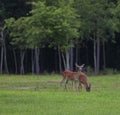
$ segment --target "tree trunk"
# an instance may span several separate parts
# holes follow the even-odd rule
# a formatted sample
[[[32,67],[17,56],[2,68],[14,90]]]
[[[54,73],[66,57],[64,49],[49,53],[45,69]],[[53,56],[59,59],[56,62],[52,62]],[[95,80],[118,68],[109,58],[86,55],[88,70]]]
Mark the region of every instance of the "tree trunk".
[[[18,71],[16,70],[18,70],[17,65],[17,61],[15,49],[13,49],[14,60],[15,66],[15,73],[16,75]]]
[[[3,46],[1,46],[1,54],[0,67],[0,74],[4,73],[3,72]]]
[[[107,69],[106,68],[106,61],[105,48],[105,42],[103,40],[103,70]]]
[[[61,73],[62,72],[62,68],[61,63],[62,62],[61,59],[61,54],[59,46],[58,47],[58,51],[59,63],[59,72]]]
[[[34,51],[36,50],[32,49],[31,56],[33,57],[31,58],[32,64],[32,74],[34,74],[35,70],[35,60]]]
[[[100,66],[100,40],[98,36],[96,40],[94,36],[94,66],[95,70],[94,68],[95,72],[95,75],[98,75],[99,74]]]
[[[86,63],[88,66],[89,62],[89,51],[87,46],[86,48]]]
[[[76,57],[75,62],[78,63],[78,46],[76,46]]]
[[[2,48],[3,52],[4,63],[5,71],[7,73],[9,73],[8,68],[7,62],[6,49],[5,38],[6,34],[5,36],[4,30],[1,30],[1,34],[2,46],[3,50]],[[1,60],[3,61],[3,59]],[[2,65],[0,66],[2,67]],[[3,68],[1,68],[1,69],[2,69]],[[1,72],[2,72],[2,71],[1,70]],[[3,62],[2,62],[2,63],[3,63]]]
[[[70,69],[73,70],[73,48],[70,48]]]
[[[20,69],[20,74],[24,74],[24,63],[25,51],[21,50],[20,53],[21,62]]]
[[[70,59],[69,50],[67,50],[65,52],[65,57],[63,52],[62,54],[62,57],[65,70],[66,69],[70,69],[70,65],[69,60]]]
[[[94,37],[94,71],[96,76],[97,72],[97,67],[96,54],[96,41]]]
[[[35,61],[36,73],[37,75],[40,74],[40,70],[39,61],[39,55],[40,51],[39,53],[39,48],[35,48]]]
[[[97,76],[99,74],[100,70],[100,40],[98,36],[97,39],[97,47],[96,45],[97,49]]]
[[[6,50],[6,46],[4,41],[4,58],[5,70],[7,74],[9,73],[8,68],[7,59]]]
[[[64,69],[67,69],[65,57],[63,52],[62,51],[62,56],[64,67]]]
[[[70,65],[69,60],[70,59],[69,50],[66,50],[65,54],[66,52],[65,57],[66,55],[66,69],[70,69]]]

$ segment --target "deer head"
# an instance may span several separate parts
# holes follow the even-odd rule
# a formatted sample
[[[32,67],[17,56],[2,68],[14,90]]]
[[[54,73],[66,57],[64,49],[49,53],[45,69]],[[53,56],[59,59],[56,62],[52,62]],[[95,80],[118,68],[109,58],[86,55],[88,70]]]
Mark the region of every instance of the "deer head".
[[[80,67],[76,62],[75,65],[78,69],[80,71],[82,71],[85,64],[82,64]]]
[[[89,92],[91,91],[91,84],[87,85],[89,86],[86,86],[86,91]]]

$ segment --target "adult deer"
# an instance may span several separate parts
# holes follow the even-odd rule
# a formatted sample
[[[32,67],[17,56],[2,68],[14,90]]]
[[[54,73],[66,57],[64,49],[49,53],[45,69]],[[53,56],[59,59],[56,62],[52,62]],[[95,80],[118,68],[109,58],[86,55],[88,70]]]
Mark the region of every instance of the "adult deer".
[[[63,78],[61,82],[61,83],[65,80],[66,80],[65,84],[65,88],[67,91],[67,84],[70,79],[72,82],[72,87],[74,87],[74,82],[79,81],[79,86],[78,87],[79,91],[82,90],[82,84],[84,84],[86,88],[86,91],[90,91],[91,87],[91,86],[88,82],[87,75],[82,72],[81,72],[84,66],[84,64],[83,64],[80,66],[76,64],[74,65],[78,68],[78,72],[74,72],[69,70],[65,70],[62,74]]]
[[[64,70],[62,74],[63,78],[61,82],[60,81],[60,86],[66,79],[70,78],[68,79],[71,79],[72,82],[72,87],[74,83],[73,82],[76,80],[73,80],[78,78],[74,78],[72,75],[74,74],[72,72],[74,71],[66,70],[65,71]],[[75,63],[75,65],[78,69],[78,71],[82,71],[85,64],[80,65],[82,66],[77,65],[77,63]],[[76,77],[77,77],[77,76],[76,75]]]

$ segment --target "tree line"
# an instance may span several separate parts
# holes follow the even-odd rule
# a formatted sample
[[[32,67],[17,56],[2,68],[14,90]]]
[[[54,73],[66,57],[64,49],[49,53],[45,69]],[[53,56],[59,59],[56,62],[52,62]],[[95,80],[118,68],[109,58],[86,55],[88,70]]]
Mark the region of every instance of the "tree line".
[[[114,68],[118,69],[120,68],[119,64],[116,66],[115,64],[119,63],[119,58],[120,50],[119,52],[120,16],[119,12],[120,10],[120,0],[112,1],[114,0],[54,0],[18,1],[8,1],[0,0],[1,4],[0,13],[0,41],[1,45],[0,58],[0,73],[14,73],[18,74],[33,73],[39,74],[45,71],[55,71],[60,72],[65,69],[74,69],[74,63],[76,62],[80,64],[85,63],[93,67],[96,75],[100,73],[100,69],[104,71],[108,68]],[[116,52],[117,57],[108,57],[112,56],[111,52]],[[116,62],[111,63],[114,59]],[[117,49],[114,49],[114,45]]]

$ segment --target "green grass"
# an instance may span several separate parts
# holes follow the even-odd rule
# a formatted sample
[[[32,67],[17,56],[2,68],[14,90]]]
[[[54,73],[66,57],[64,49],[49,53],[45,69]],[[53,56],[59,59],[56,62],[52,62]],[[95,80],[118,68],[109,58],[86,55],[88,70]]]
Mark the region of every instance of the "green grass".
[[[119,112],[120,106],[120,75],[108,76],[89,77],[89,80],[92,85],[92,90],[90,93],[86,92],[84,86],[82,92],[78,92],[70,90],[67,93],[64,88],[64,85],[60,87],[59,83],[62,78],[61,77],[56,75],[44,76],[27,76],[12,76],[3,75],[5,76],[0,76],[0,115],[120,115],[120,110]],[[71,86],[69,83],[69,88],[71,88]]]

